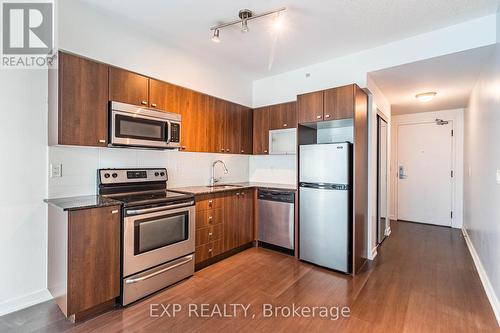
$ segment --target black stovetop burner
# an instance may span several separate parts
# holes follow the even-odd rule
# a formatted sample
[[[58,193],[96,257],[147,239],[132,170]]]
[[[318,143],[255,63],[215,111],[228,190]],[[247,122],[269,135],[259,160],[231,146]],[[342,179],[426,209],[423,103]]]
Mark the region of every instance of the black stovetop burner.
[[[102,169],[98,170],[98,188],[99,194],[122,202],[125,207],[153,204],[180,202],[194,199],[194,195],[167,190],[167,181],[168,177],[166,168],[144,168],[142,169]]]

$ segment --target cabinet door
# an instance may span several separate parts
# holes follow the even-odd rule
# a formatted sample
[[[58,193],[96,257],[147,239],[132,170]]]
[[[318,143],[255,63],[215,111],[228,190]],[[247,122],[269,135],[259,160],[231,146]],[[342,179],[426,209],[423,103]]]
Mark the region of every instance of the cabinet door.
[[[268,154],[269,144],[269,129],[270,124],[269,107],[262,107],[254,110],[253,125],[253,154],[257,155],[260,154]]]
[[[149,78],[118,68],[110,67],[109,72],[109,100],[114,101],[143,106],[148,106],[149,96]]]
[[[238,205],[240,208],[239,212],[238,225],[238,247],[249,243],[254,240],[254,206],[253,189],[246,189],[241,191],[238,200]]]
[[[59,52],[59,89],[58,124],[58,143],[64,145],[95,146],[107,146],[108,142],[108,66],[78,57]]]
[[[175,98],[172,94],[176,92],[175,86],[165,82],[153,79],[149,79],[149,107],[161,111],[174,112],[179,113],[168,108],[168,105],[172,103]]]
[[[183,151],[200,152],[204,152],[208,151],[207,134],[207,121],[206,114],[208,100],[208,96],[189,90],[190,89],[179,88],[179,105],[178,109],[182,117],[181,140],[181,148]]]
[[[209,96],[207,106],[207,129],[208,151],[215,153],[221,153],[225,152],[224,142],[225,136],[225,124],[226,102],[217,98]]]
[[[238,247],[238,233],[237,226],[239,214],[239,192],[230,192],[225,196],[224,201],[224,234],[223,238],[224,242],[224,252],[231,250]]]
[[[293,128],[297,127],[297,117],[296,102],[290,102],[286,103],[275,105],[269,107],[270,127],[271,130],[280,129]]]
[[[75,314],[93,307],[118,297],[120,293],[120,206],[115,206],[73,211],[69,212],[68,241],[68,279],[67,283],[68,291],[67,297],[68,309],[68,314]]]
[[[354,117],[354,108],[355,104],[354,99],[355,85],[346,85],[348,86],[339,87],[331,89],[324,91],[324,120],[333,119],[345,119]]]
[[[226,121],[225,122],[225,152],[233,154],[239,154],[241,149],[240,150],[241,127],[241,111],[239,106],[233,103],[227,102],[227,106],[225,116]]]
[[[315,122],[323,120],[323,113],[324,101],[323,91],[304,94],[297,97],[298,117],[298,123],[308,123]]]
[[[253,140],[253,110],[245,107],[241,107],[241,134],[240,141],[241,139],[240,152],[242,154],[252,154]]]

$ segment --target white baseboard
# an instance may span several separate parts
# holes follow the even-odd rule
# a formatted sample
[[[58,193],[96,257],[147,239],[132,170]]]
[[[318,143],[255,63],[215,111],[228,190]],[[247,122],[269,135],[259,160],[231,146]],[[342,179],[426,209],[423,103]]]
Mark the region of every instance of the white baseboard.
[[[462,232],[467,245],[472,257],[487,296],[496,317],[498,325],[500,326],[500,303],[497,297],[493,288],[480,259],[468,234],[466,229],[462,227]]]
[[[0,316],[23,309],[36,304],[44,302],[48,300],[52,299],[52,295],[50,293],[47,289],[43,289],[36,292],[12,299],[7,300],[0,303]]]

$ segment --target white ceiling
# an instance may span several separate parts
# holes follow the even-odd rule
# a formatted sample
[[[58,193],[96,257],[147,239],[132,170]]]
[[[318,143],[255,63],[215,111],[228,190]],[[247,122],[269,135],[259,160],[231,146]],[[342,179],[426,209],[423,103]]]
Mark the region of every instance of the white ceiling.
[[[255,79],[280,73],[397,40],[494,13],[500,0],[306,0],[215,0],[211,1],[195,0],[150,0],[146,1],[128,0],[82,0],[111,15],[116,15],[162,39],[168,44],[200,56],[216,59],[223,65],[235,66],[248,73],[248,78]],[[212,43],[209,28],[218,22],[236,19],[238,11],[243,8],[248,8],[257,13],[277,8],[284,6],[288,8],[284,18],[287,28],[277,36],[270,25],[272,19],[264,18],[249,22],[250,33],[242,34],[237,27],[221,31],[221,44]]]
[[[472,90],[479,76],[486,58],[491,55],[494,46],[487,46],[452,54],[385,69],[369,73],[369,75],[380,89],[391,105],[391,111],[393,115],[461,108],[466,107]],[[415,98],[416,94],[432,91],[437,92],[436,96],[431,102],[422,103]]]

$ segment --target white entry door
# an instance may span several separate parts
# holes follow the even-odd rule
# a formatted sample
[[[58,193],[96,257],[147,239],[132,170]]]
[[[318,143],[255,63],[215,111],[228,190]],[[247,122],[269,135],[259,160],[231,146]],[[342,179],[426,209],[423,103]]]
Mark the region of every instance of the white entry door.
[[[452,132],[453,126],[451,121],[440,125],[435,122],[412,124],[399,124],[398,129],[398,212],[398,219],[401,220],[447,226],[451,226],[452,215],[453,175],[453,142]]]

